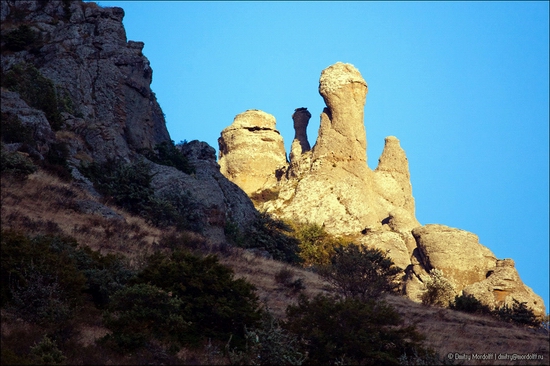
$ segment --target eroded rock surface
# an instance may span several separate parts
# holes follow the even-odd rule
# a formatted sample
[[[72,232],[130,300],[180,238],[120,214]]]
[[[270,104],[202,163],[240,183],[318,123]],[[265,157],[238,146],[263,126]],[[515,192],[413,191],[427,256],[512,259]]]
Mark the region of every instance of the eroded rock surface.
[[[128,41],[122,22],[124,11],[120,7],[102,8],[96,4],[77,1],[39,1],[3,0],[1,9],[2,29],[2,49],[8,51],[2,53],[1,66],[5,74],[17,66],[32,65],[46,78],[52,81],[58,97],[62,102],[67,113],[62,129],[76,134],[83,142],[76,153],[84,154],[99,162],[115,156],[129,160],[139,149],[153,148],[156,144],[170,139],[166,126],[163,113],[150,87],[152,80],[152,70],[148,60],[142,53],[144,43]],[[28,26],[35,39],[30,45],[15,48],[6,42],[10,33],[20,30],[22,26]]]
[[[415,206],[407,157],[397,137],[388,136],[377,167],[374,171],[368,167],[366,150],[367,144],[363,115],[368,87],[358,70],[351,64],[337,63],[323,70],[319,83],[319,91],[326,105],[320,116],[321,123],[315,145],[310,149],[305,131],[311,115],[307,108],[297,108],[293,116],[295,138],[292,145],[289,164],[281,168],[282,158],[267,169],[239,168],[238,174],[222,168],[224,174],[247,192],[270,192],[254,200],[257,208],[267,211],[281,218],[311,222],[321,225],[331,234],[346,236],[363,245],[385,250],[398,266],[404,269],[403,290],[413,300],[420,301],[430,269],[440,269],[454,286],[457,293],[471,293],[493,308],[518,300],[527,302],[538,314],[544,314],[544,305],[541,299],[522,283],[515,268],[503,265],[490,250],[481,244],[475,234],[441,225],[421,226],[415,216]],[[220,140],[220,161],[232,155],[231,166],[250,167],[253,154],[284,156],[281,144],[263,143],[256,137],[250,138],[252,148],[245,143],[229,145],[227,133],[233,125],[223,131]],[[249,182],[256,179],[259,171],[262,178],[250,190]],[[260,123],[250,119],[255,124],[247,129],[261,128]]]
[[[272,186],[277,183],[277,170],[287,164],[286,154],[282,137],[276,129],[276,121],[274,116],[258,110],[249,110],[236,116],[232,124],[222,131],[219,141],[219,162],[222,173],[247,193],[251,194],[263,188]]]

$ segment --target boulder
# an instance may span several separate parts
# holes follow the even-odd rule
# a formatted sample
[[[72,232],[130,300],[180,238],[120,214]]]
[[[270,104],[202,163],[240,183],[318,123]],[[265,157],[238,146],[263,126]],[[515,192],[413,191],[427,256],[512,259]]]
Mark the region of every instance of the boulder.
[[[442,225],[429,224],[424,226],[418,227],[412,230],[412,234],[416,240],[422,265],[428,272],[434,268],[442,270],[445,277],[452,281],[458,292],[467,286],[486,279],[488,273],[496,267],[496,257],[489,249],[479,243],[478,235],[462,230]]]
[[[521,303],[526,303],[526,306],[532,309],[536,316],[544,316],[546,313],[545,305],[541,297],[535,294],[532,289],[527,286],[522,282],[512,259],[506,259],[502,260],[497,260],[495,268],[488,272],[486,279],[468,286],[462,290],[465,295],[472,295],[486,305],[493,309],[506,305],[512,307],[515,299]]]

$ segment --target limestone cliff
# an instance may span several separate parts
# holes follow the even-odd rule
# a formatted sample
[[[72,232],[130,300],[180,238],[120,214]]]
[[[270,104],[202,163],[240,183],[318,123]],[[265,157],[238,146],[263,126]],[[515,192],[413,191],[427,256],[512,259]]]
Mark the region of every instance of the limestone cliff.
[[[455,287],[456,293],[471,293],[492,307],[513,303],[514,299],[527,303],[539,315],[545,312],[543,300],[521,282],[513,265],[503,265],[490,250],[482,245],[475,234],[441,225],[420,225],[415,216],[415,202],[413,196],[407,157],[397,137],[386,137],[384,149],[375,170],[368,168],[366,151],[367,143],[363,115],[368,86],[358,70],[352,65],[339,62],[322,71],[319,83],[319,91],[326,105],[320,116],[320,127],[315,145],[311,149],[307,138],[306,127],[312,114],[305,108],[296,108],[293,118],[295,133],[288,164],[284,159],[285,155],[282,139],[275,127],[275,119],[269,115],[269,134],[277,139],[262,139],[262,135],[251,136],[248,131],[262,131],[265,127],[261,118],[249,119],[246,126],[238,126],[239,114],[233,124],[222,132],[220,139],[220,165],[227,167],[221,171],[254,198],[257,209],[267,211],[281,218],[313,222],[323,226],[329,233],[346,236],[361,244],[387,251],[397,265],[405,270],[403,291],[412,299],[419,302],[429,271],[434,268],[440,269]],[[236,129],[245,141],[234,143]],[[256,115],[268,115],[255,110]]]

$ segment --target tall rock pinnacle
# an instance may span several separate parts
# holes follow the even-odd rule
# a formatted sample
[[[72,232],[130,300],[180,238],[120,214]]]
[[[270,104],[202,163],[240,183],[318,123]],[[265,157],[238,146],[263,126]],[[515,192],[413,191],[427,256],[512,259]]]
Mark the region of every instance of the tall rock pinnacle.
[[[512,262],[497,260],[493,253],[481,244],[475,234],[441,225],[420,225],[415,216],[415,206],[407,157],[397,137],[388,136],[377,167],[373,172],[367,165],[366,149],[367,145],[363,116],[368,89],[365,81],[355,66],[338,62],[322,71],[319,83],[319,91],[326,105],[321,115],[321,122],[316,143],[310,150],[305,131],[311,115],[306,108],[298,108],[293,115],[295,135],[290,154],[290,163],[285,163],[283,142],[275,128],[274,117],[268,129],[261,118],[247,118],[246,130],[255,132],[262,131],[266,135],[243,134],[247,142],[240,145],[232,134],[238,124],[239,115],[233,124],[224,130],[220,139],[220,162],[222,173],[248,193],[266,192],[256,196],[255,206],[280,218],[318,224],[331,234],[343,235],[361,245],[377,248],[388,253],[396,265],[405,270],[402,290],[412,299],[418,302],[425,289],[425,282],[432,268],[440,269],[455,287],[456,293],[472,294],[492,308],[512,304],[513,299],[519,299],[541,316],[545,313],[543,300],[521,282]]]
[[[319,134],[313,153],[313,160],[329,155],[338,161],[357,161],[366,162],[366,135],[363,118],[368,88],[365,81],[357,69],[352,65],[339,62],[322,71],[319,84],[319,92],[323,98],[327,107],[322,113]]]
[[[307,128],[309,121],[311,117],[311,113],[305,108],[297,108],[292,116],[294,124],[295,135],[294,139],[292,143],[290,155],[290,160],[293,161],[304,153],[311,149],[307,136]]]

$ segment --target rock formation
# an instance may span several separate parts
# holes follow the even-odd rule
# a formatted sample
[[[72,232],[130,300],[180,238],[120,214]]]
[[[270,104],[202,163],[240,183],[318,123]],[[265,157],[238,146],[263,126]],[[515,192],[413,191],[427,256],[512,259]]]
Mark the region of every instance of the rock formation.
[[[292,116],[293,121],[294,123],[295,135],[294,139],[292,143],[290,155],[290,161],[292,161],[300,158],[301,155],[311,150],[307,135],[307,128],[309,121],[311,117],[311,113],[305,108],[297,108]]]
[[[247,194],[251,194],[265,186],[270,187],[277,183],[277,170],[287,164],[286,154],[282,137],[275,127],[276,122],[274,116],[258,110],[249,110],[236,116],[232,125],[223,130],[219,139],[220,152],[219,161],[221,172],[232,181],[241,187]]]
[[[171,191],[182,192],[188,192],[193,199],[197,214],[205,225],[205,230],[203,234],[215,243],[223,243],[225,239],[224,230],[229,220],[238,225],[244,230],[247,224],[256,218],[257,212],[248,196],[236,185],[223,176],[220,172],[220,167],[216,162],[216,150],[206,143],[195,140],[183,145],[181,150],[195,168],[196,172],[192,175],[186,174],[172,167],[154,164],[152,172],[154,176],[152,184],[157,195],[161,196]]]
[[[333,235],[344,235],[363,245],[387,251],[397,265],[405,270],[403,291],[413,300],[419,301],[431,268],[441,269],[458,293],[471,293],[493,308],[505,304],[511,304],[514,299],[526,302],[539,315],[544,314],[544,305],[541,298],[521,282],[516,270],[505,261],[499,261],[492,252],[481,244],[475,234],[441,225],[420,225],[415,216],[415,202],[413,196],[407,157],[397,138],[392,136],[386,138],[384,148],[377,167],[374,171],[368,168],[366,149],[367,145],[363,114],[368,87],[358,70],[352,65],[338,62],[322,71],[319,84],[319,91],[326,105],[320,116],[321,121],[316,143],[310,150],[305,131],[311,115],[306,108],[297,108],[293,116],[295,135],[288,164],[283,160],[282,139],[263,141],[260,137],[241,131],[249,140],[233,144],[235,137],[228,132],[235,130],[235,122],[223,131],[219,140],[221,172],[250,194],[255,193],[255,204],[258,209],[267,211],[281,218],[318,223]],[[246,131],[261,131],[263,119],[247,119]],[[271,157],[276,155],[258,168],[252,168],[252,163],[259,155]],[[278,137],[273,118],[268,133]],[[257,195],[263,191],[271,194]]]
[[[22,142],[9,142],[5,147],[12,151],[22,149],[42,160],[53,144],[63,143],[68,149],[67,161],[72,169],[75,184],[97,196],[92,184],[78,169],[82,162],[103,162],[109,159],[121,159],[127,162],[143,159],[142,149],[151,149],[160,143],[170,141],[163,113],[150,86],[153,74],[148,59],[142,54],[143,42],[127,41],[122,21],[125,12],[120,7],[103,8],[92,2],[53,0],[42,1],[28,0],[2,0],[0,9],[1,29],[1,59],[2,81],[1,99],[2,121],[18,119],[23,128],[32,130],[32,140],[36,151]],[[248,196],[220,173],[214,149],[203,143],[194,141],[183,146],[183,152],[194,166],[196,173],[191,175],[170,167],[151,163],[152,171],[155,175],[152,184],[156,194],[162,196],[168,189],[189,195],[196,204],[196,214],[205,226],[204,233],[212,242],[224,242],[224,228],[229,221],[244,229],[258,214]],[[17,70],[32,71],[50,94],[50,105],[32,106],[25,100],[26,88],[36,89],[36,85],[6,83],[9,79],[17,81]],[[268,117],[265,124],[257,120],[247,125],[252,129],[261,126],[274,128],[274,120],[270,122]],[[100,213],[105,207],[90,207],[84,202],[81,210]],[[286,164],[284,148],[278,132],[273,132],[281,141],[282,163]],[[244,118],[239,121],[246,125]]]
[[[120,8],[102,8],[94,3],[84,3],[80,1],[52,1],[3,0],[1,9],[2,33],[2,71],[5,75],[16,66],[31,65],[37,69],[42,76],[52,81],[58,97],[62,97],[66,111],[63,122],[63,129],[75,133],[84,143],[74,146],[79,152],[99,161],[115,156],[128,159],[139,149],[152,148],[158,143],[170,140],[162,111],[151,89],[152,73],[148,59],[142,54],[143,42],[127,41],[122,21],[125,12]],[[14,47],[8,41],[28,26],[27,38],[19,38],[28,41],[29,45]]]

